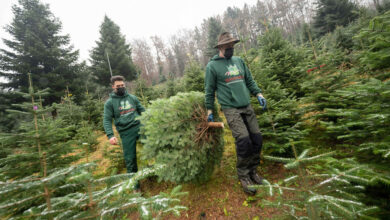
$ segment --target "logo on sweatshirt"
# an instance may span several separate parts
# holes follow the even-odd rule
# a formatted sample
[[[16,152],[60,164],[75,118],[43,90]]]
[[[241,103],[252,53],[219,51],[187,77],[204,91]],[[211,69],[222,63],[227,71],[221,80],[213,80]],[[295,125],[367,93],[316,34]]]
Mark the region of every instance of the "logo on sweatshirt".
[[[131,104],[130,104],[128,100],[124,100],[120,101],[120,107],[119,105],[120,114],[122,115],[126,115],[133,112],[135,110]]]
[[[224,75],[228,77],[225,80],[226,83],[230,84],[230,83],[243,81],[244,76],[242,75],[240,75],[240,71],[237,67],[236,65],[230,65],[226,68],[228,68],[228,72],[224,73],[226,74]]]
[[[240,72],[236,65],[230,65],[226,68],[228,68],[228,72],[225,73],[226,76],[237,76],[241,73]]]

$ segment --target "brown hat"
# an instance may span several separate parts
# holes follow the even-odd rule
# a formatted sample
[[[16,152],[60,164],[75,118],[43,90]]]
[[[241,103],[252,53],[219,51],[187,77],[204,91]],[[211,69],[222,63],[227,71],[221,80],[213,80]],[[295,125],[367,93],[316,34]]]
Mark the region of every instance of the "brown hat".
[[[218,42],[216,46],[213,48],[217,48],[223,45],[228,44],[234,42],[232,43],[237,43],[241,41],[235,38],[228,32],[224,32],[221,34],[220,35],[218,39]]]

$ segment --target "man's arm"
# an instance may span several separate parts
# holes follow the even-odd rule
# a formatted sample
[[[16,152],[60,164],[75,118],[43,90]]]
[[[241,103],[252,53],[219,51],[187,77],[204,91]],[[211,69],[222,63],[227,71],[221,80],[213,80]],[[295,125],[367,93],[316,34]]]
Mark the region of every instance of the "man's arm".
[[[249,69],[243,60],[241,60],[243,64],[245,73],[245,80],[247,88],[248,88],[252,95],[257,96],[261,95],[261,90],[257,85],[255,81],[254,81],[251,73]]]
[[[140,102],[137,97],[133,96],[135,97],[136,109],[139,115],[140,114],[141,116],[141,113],[145,111],[145,109]]]
[[[216,77],[210,66],[209,65],[206,67],[205,84],[205,102],[206,108],[208,111],[208,115],[212,113],[212,111],[214,108],[215,95],[216,85]]]
[[[104,105],[104,110],[103,123],[104,129],[108,138],[110,139],[115,136],[114,135],[112,127],[112,118],[114,117],[112,105],[110,101],[107,101]]]

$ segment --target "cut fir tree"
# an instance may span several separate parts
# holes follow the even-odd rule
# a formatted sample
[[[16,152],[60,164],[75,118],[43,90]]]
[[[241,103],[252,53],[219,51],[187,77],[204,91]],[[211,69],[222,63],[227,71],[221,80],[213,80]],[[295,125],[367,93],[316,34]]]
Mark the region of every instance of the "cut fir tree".
[[[192,92],[188,93],[181,93],[168,99],[158,99],[152,102],[148,109],[144,112],[140,118],[142,124],[141,131],[141,141],[143,144],[142,155],[144,159],[153,160],[158,164],[163,164],[167,166],[157,172],[160,180],[176,182],[194,182],[199,183],[209,179],[216,165],[220,162],[224,148],[223,133],[222,129],[216,128],[210,128],[206,119],[206,111],[204,101],[204,94],[199,92]],[[220,121],[217,116],[215,121]]]

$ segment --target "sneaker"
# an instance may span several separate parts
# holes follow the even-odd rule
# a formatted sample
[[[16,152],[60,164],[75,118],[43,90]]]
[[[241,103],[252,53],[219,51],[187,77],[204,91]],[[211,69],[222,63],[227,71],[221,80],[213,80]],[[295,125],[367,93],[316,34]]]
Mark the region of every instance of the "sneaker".
[[[251,178],[245,177],[247,178],[241,178],[240,181],[244,192],[250,195],[255,195],[256,193],[256,189],[250,188],[247,187],[254,184],[252,182],[250,179]]]
[[[254,184],[258,185],[262,185],[263,183],[263,178],[255,172],[254,172],[250,174],[250,178]]]

